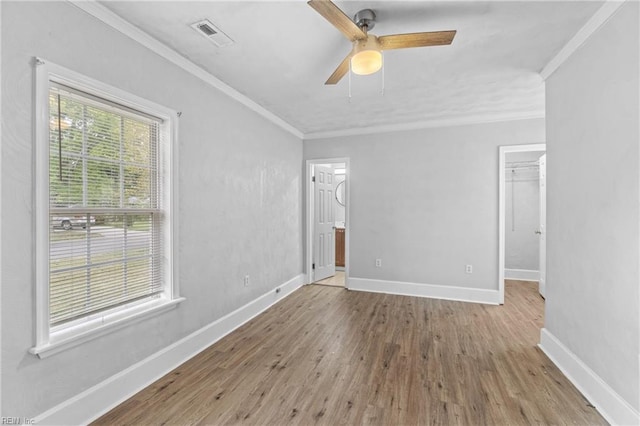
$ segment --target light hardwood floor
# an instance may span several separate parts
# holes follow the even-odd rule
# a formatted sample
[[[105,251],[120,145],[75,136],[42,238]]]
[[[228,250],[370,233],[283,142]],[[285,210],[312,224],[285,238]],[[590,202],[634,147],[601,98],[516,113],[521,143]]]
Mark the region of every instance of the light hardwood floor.
[[[319,281],[318,281],[313,284],[320,285],[325,285],[339,287],[345,287],[345,271],[336,271],[335,275]]]
[[[348,425],[353,424],[398,425],[453,424],[468,425],[569,424],[587,425],[607,423],[536,346],[543,317],[543,302],[537,292],[535,283],[507,282],[505,306],[497,306],[349,291],[327,286],[305,286],[296,292],[97,420],[94,424],[173,424]]]

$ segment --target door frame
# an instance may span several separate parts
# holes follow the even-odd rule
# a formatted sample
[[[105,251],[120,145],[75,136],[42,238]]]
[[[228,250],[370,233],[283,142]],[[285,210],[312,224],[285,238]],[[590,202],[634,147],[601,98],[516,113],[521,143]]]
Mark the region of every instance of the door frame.
[[[306,237],[305,250],[306,285],[314,282],[314,275],[312,267],[313,259],[313,215],[314,205],[313,194],[312,169],[315,164],[332,164],[345,163],[345,264],[345,288],[348,288],[349,283],[348,276],[349,278],[350,257],[349,255],[350,239],[350,157],[340,157],[338,158],[316,159],[306,160],[305,186],[305,204],[306,208],[305,215],[305,233]]]
[[[505,175],[506,156],[508,153],[546,151],[546,143],[541,143],[537,144],[515,145],[499,146],[499,209],[498,242],[499,249],[498,262],[498,275],[499,303],[504,305],[504,274],[505,262],[506,234],[505,230],[506,222],[506,208],[505,204],[506,198],[505,191],[506,187],[505,180]]]

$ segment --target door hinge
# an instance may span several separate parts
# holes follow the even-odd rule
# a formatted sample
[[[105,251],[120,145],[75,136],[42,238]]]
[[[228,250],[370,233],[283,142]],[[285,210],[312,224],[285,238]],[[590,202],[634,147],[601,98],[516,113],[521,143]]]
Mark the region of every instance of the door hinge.
[[[315,269],[315,263],[312,264],[312,269]]]
[[[315,182],[316,180],[314,175],[312,178],[312,182]]]

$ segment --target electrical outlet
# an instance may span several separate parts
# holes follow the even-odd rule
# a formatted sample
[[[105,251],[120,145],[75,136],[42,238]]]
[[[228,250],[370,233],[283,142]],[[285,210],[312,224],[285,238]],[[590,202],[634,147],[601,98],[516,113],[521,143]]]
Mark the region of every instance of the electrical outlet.
[[[249,275],[245,275],[244,280],[244,286],[247,287],[249,286],[250,282],[250,277]]]
[[[465,272],[465,273],[470,274],[473,272],[473,266],[471,265],[466,265]]]
[[[378,267],[382,267],[382,260],[380,259],[376,259],[375,262],[375,266]]]

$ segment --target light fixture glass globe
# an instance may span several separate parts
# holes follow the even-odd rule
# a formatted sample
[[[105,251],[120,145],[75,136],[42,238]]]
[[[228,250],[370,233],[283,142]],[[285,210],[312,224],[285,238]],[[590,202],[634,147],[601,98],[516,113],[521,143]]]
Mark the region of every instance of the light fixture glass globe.
[[[362,50],[351,58],[351,68],[354,73],[360,75],[366,75],[373,74],[382,68],[382,55],[380,51],[376,50]]]
[[[353,52],[350,63],[352,72],[359,75],[366,75],[373,74],[382,68],[382,59],[381,46],[377,36],[372,34],[368,34],[366,39],[354,41]]]

